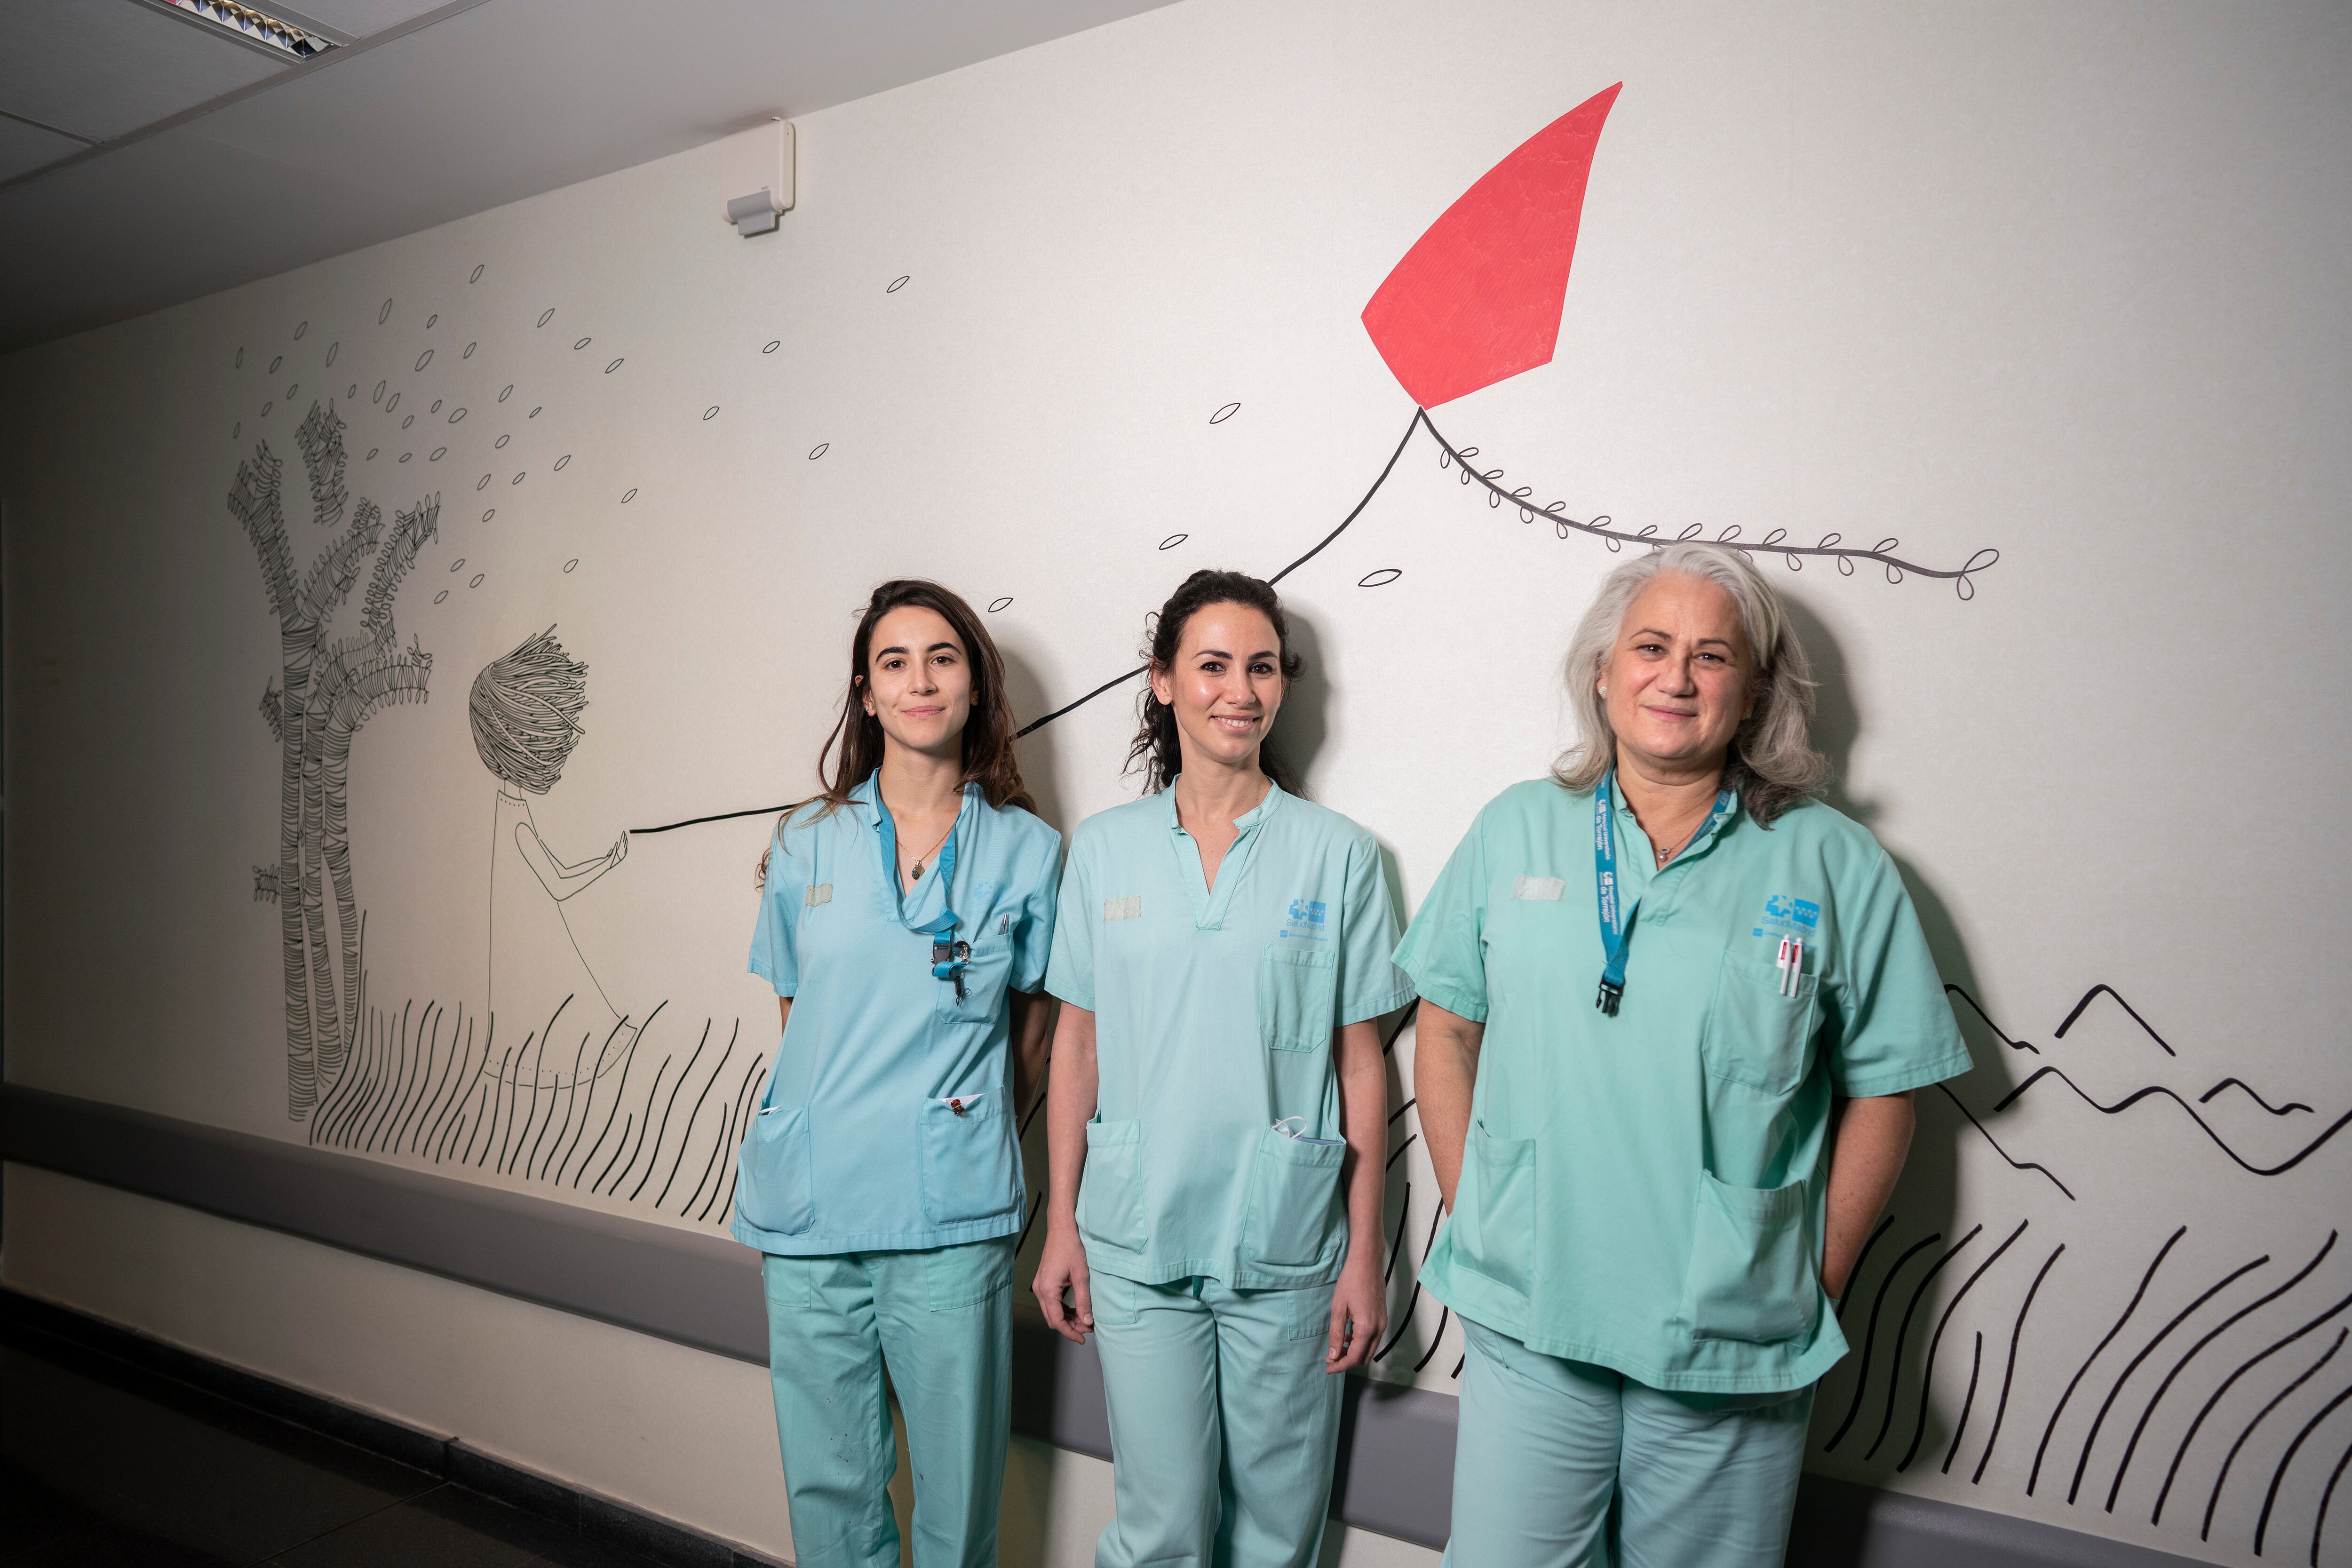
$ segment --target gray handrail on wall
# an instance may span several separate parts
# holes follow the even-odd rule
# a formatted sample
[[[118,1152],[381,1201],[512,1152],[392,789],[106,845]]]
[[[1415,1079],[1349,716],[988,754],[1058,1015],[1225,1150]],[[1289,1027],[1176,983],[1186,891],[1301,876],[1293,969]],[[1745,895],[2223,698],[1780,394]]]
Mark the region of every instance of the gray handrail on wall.
[[[758,1254],[727,1238],[390,1163],[12,1084],[0,1086],[0,1157],[288,1234],[763,1366],[769,1359]],[[1804,1568],[2187,1568],[2189,1559],[2013,1517],[1811,1476],[1806,1477],[1789,1561]],[[1446,1394],[1349,1377],[1331,1513],[1344,1523],[1436,1548],[1448,1537],[1457,1401]],[[1070,1344],[1034,1321],[1015,1317],[1013,1431],[1070,1450],[1109,1458],[1109,1431],[1095,1348]]]

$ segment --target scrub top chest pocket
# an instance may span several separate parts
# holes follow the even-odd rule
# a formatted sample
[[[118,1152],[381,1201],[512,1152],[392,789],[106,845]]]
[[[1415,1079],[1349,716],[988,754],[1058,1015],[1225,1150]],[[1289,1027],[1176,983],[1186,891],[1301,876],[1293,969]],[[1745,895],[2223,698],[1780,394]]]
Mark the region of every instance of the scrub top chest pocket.
[[[940,1016],[954,1020],[985,1022],[993,1020],[1003,1009],[1013,957],[1010,938],[993,933],[971,943],[961,972],[961,995],[953,981],[938,981]]]
[[[1261,952],[1257,977],[1257,1018],[1261,1040],[1269,1049],[1300,1051],[1327,1050],[1332,1039],[1337,965],[1333,952],[1269,946]]]
[[[1809,950],[1802,958],[1808,969],[1798,975],[1793,988],[1780,967],[1728,951],[1722,957],[1702,1036],[1701,1054],[1708,1074],[1777,1097],[1794,1093],[1810,1068],[1811,1046],[1818,1017],[1818,974],[1811,971],[1816,956]]]

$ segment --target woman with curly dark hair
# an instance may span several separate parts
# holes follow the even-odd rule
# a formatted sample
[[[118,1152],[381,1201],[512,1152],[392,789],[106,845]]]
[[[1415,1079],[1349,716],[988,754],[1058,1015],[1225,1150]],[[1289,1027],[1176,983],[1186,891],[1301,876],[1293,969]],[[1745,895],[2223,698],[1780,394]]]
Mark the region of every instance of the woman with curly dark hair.
[[[1129,760],[1144,771],[1145,798],[1091,816],[1075,833],[1046,985],[1063,1003],[1047,1101],[1052,1168],[1046,1235],[1034,1289],[1050,1324],[1074,1341],[1096,1332],[1110,1416],[1118,1511],[1097,1549],[1097,1568],[1182,1562],[1232,1568],[1303,1568],[1316,1560],[1328,1502],[1344,1371],[1368,1363],[1386,1322],[1381,1236],[1387,1082],[1376,1021],[1410,994],[1388,958],[1396,929],[1375,840],[1345,816],[1301,799],[1269,736],[1299,664],[1271,585],[1238,573],[1197,572],[1159,612],[1148,650],[1150,681]]]

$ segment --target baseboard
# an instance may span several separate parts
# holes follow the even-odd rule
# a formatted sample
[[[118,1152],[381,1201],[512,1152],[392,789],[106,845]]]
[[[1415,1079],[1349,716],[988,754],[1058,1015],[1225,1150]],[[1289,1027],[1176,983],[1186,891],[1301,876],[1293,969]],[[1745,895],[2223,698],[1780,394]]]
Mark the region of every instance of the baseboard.
[[[164,1342],[145,1333],[0,1286],[0,1334],[15,1344],[42,1338],[117,1361],[411,1467],[612,1545],[676,1568],[791,1568],[790,1563],[478,1450],[455,1436],[430,1432]]]

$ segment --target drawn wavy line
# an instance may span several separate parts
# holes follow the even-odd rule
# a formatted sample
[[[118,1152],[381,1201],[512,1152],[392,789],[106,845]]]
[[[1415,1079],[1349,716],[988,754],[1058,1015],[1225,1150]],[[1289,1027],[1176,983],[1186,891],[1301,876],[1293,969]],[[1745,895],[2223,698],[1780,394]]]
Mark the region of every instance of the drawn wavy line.
[[[710,1092],[731,1058],[731,1052],[740,1037],[740,1018],[736,1029],[701,1092],[690,1110],[688,1121],[682,1126],[681,1143],[673,1160],[672,1168],[654,1205],[658,1209],[664,1204],[674,1184],[691,1141],[691,1133]]]
[[[1869,550],[1838,545],[1836,533],[1810,547],[1784,543],[1786,529],[1777,529],[1761,542],[1741,542],[1739,525],[1728,525],[1715,541],[1705,541],[1751,554],[1781,554],[1794,569],[1800,556],[1834,558],[1849,575],[1852,562],[1866,560],[1885,566],[1890,582],[1899,582],[1906,572],[1927,578],[1953,581],[1962,599],[1973,597],[1972,574],[1990,568],[2000,558],[1997,549],[1980,549],[1958,568],[1941,570],[1921,566],[1889,553],[1899,542],[1892,538]],[[1561,501],[1539,507],[1528,500],[1532,486],[1507,492],[1497,482],[1503,469],[1476,470],[1465,459],[1479,455],[1476,447],[1455,448],[1437,429],[1424,410],[1416,409],[1416,417],[1451,460],[1461,465],[1462,483],[1476,483],[1489,492],[1491,506],[1509,505],[1517,509],[1524,523],[1541,516],[1554,524],[1556,535],[1564,539],[1571,530],[1609,542],[1612,550],[1624,543],[1659,546],[1698,539],[1702,526],[1690,524],[1674,540],[1660,538],[1654,524],[1632,532],[1602,525],[1614,521],[1603,515],[1583,522],[1564,516]]]
[[[1383,1272],[1384,1285],[1392,1283],[1394,1271],[1401,1254],[1404,1229],[1409,1218],[1411,1190],[1409,1178],[1404,1185],[1403,1194],[1399,1212],[1399,1218],[1395,1236],[1390,1245],[1387,1261]]]
[[[727,1180],[724,1194],[718,1207],[721,1215],[731,1213],[732,1197],[740,1176],[740,1159],[730,1159],[726,1165]],[[762,1061],[760,1072],[754,1079],[751,1097],[746,1100],[744,1121],[748,1123],[751,1107],[757,1103],[763,1091],[769,1070],[768,1065]],[[737,1146],[740,1150],[741,1135],[739,1131]],[[1041,1188],[1040,1201],[1045,1195]],[[1033,1209],[1032,1219],[1035,1216]]]
[[[1402,1158],[1413,1142],[1417,1140],[1418,1134],[1412,1134],[1389,1156],[1384,1168],[1392,1168],[1398,1159]]]
[[[2117,1337],[2138,1307],[2163,1260],[2186,1234],[2187,1226],[2183,1225],[2163,1244],[2149,1265],[2123,1313],[2090,1353],[2068,1384],[2046,1425],[2029,1479],[2027,1495],[2033,1495],[2048,1445],[2057,1425],[2078,1385],[2105,1349]]]
[[[727,1184],[725,1168],[719,1163],[721,1157],[732,1153],[740,1145],[739,1121],[743,1120],[748,1110],[745,1095],[756,1080],[764,1079],[767,1064],[754,1052],[749,1068],[733,1101],[729,1105],[718,1144],[714,1148],[710,1173],[719,1178],[709,1182],[709,1198],[695,1216],[698,1223],[707,1222]],[[680,1209],[681,1215],[692,1205],[694,1197],[702,1195],[700,1184]]]
[[[1938,1319],[1922,1371],[1917,1417],[1912,1440],[1902,1460],[1895,1467],[1898,1472],[1905,1470],[1917,1453],[1924,1436],[1937,1352],[1945,1329],[1958,1306],[1977,1282],[2024,1233],[2030,1222],[2021,1220],[2017,1228],[1972,1272],[1947,1305]],[[1973,1399],[1976,1373],[1972,1370],[1969,1398]],[[1956,1451],[1959,1435],[1956,1431],[1951,1447]],[[1897,1339],[1897,1361],[1899,1365],[1901,1339]],[[1948,1453],[1944,1466],[1948,1470],[1951,1455]],[[1981,1339],[1979,1335],[1979,1352],[1980,1356]]]
[[[2105,1115],[2116,1115],[2151,1097],[2161,1097],[2176,1103],[2221,1150],[2243,1169],[2258,1176],[2275,1176],[2294,1168],[2352,1122],[2352,1110],[2346,1112],[2297,1152],[2273,1166],[2258,1166],[2243,1158],[2198,1112],[2193,1105],[2170,1089],[2160,1085],[2140,1087],[2112,1105],[2103,1103],[2081,1088],[2056,1065],[2042,1067],[1994,1107],[1995,1115],[2008,1107],[2044,1078],[2056,1077],[2085,1103]]]
[[[1969,1007],[2005,1047],[2015,1051],[2022,1051],[2039,1055],[2039,1047],[2030,1043],[2011,1038],[1996,1024],[1984,1007],[1968,992],[1957,984],[1946,983],[1944,988],[1948,995],[1954,995],[1968,1004]]]
[[[1412,1371],[1417,1373],[1424,1368],[1439,1349],[1450,1320],[1450,1306],[1441,1312],[1441,1321],[1433,1336],[1429,1346],[1420,1360],[1414,1363]]]
[[[2151,1522],[2160,1520],[2161,1511],[2186,1453],[2206,1420],[2234,1384],[2252,1368],[2301,1338],[2321,1327],[2326,1321],[2352,1305],[2351,1294],[2242,1363],[2214,1390],[2191,1423],[2176,1450]]]
[[[1979,1462],[1970,1479],[1972,1485],[1979,1484],[1992,1455],[2004,1420],[2015,1367],[2019,1343],[2025,1319],[2045,1278],[2066,1247],[2063,1241],[2053,1252],[2038,1272],[2024,1299],[2013,1325],[2000,1397],[1993,1424]]]
[[[2049,1180],[2071,1201],[2075,1201],[2075,1194],[2048,1168],[2035,1162],[2019,1161],[2009,1153],[1946,1084],[1939,1083],[1935,1086],[1959,1110],[1970,1124],[2011,1167],[2017,1170],[2036,1172]]]
[[[1331,531],[1304,552],[1265,580],[1275,585],[1325,550],[1352,525],[1385,485],[1417,430],[1425,430],[1441,449],[1441,468],[1459,464],[1463,484],[1476,483],[1489,492],[1490,506],[1512,505],[1527,522],[1540,515],[1553,523],[1557,536],[1566,538],[1571,531],[1605,541],[1612,551],[1626,543],[1656,546],[1698,539],[1702,525],[1689,524],[1675,540],[1659,537],[1655,524],[1630,531],[1605,526],[1613,521],[1604,515],[1582,521],[1564,516],[1561,501],[1538,508],[1527,500],[1530,487],[1509,492],[1496,482],[1503,469],[1473,469],[1466,458],[1478,455],[1475,447],[1456,448],[1439,432],[1425,409],[1416,406],[1392,453],[1361,499]],[[1739,524],[1727,525],[1712,542],[1752,555],[1781,555],[1793,569],[1802,557],[1833,558],[1849,575],[1854,561],[1868,561],[1885,567],[1890,582],[1899,582],[1905,573],[1953,582],[1962,599],[1973,597],[1973,574],[1990,569],[2000,559],[1998,549],[1979,549],[1957,569],[1930,569],[1890,553],[1898,542],[1892,538],[1869,550],[1840,545],[1833,532],[1810,547],[1785,542],[1786,529],[1777,529],[1762,542],[1741,542]],[[1016,738],[1024,737],[1143,674],[1145,666],[1129,669],[1016,731]],[[736,818],[781,813],[785,807],[780,805],[709,815],[629,831],[634,835],[654,834]]]
[[[2103,982],[2093,985],[2081,998],[2054,1032],[2056,1037],[2062,1039],[2095,998],[2103,994],[2108,995],[2130,1016],[2133,1019],[2168,1055],[2177,1057],[2178,1053],[2121,994]]]
[[[2209,1500],[2200,1530],[2200,1540],[2209,1539],[2213,1515],[2236,1458],[2258,1428],[2287,1399],[2325,1367],[2352,1334],[2352,1330],[2340,1330],[2335,1341],[2308,1368],[2278,1392],[2252,1417],[2230,1447],[2218,1472]]]
[[[2326,1516],[2337,1485],[2348,1466],[2352,1466],[2352,1445],[2348,1445],[2335,1467],[2323,1492],[2315,1521],[2308,1559],[2309,1568],[2318,1568],[2320,1546]]]
[[[1372,1359],[1376,1363],[1385,1358],[1394,1348],[1410,1328],[1422,1289],[1422,1284],[1417,1275],[1405,1309],[1399,1316],[1396,1328],[1388,1343],[1376,1352]],[[1424,1264],[1444,1214],[1442,1205],[1433,1215],[1432,1224],[1420,1258]],[[1443,1318],[1439,1332],[1443,1333]]]
[[[1881,1426],[1863,1458],[1873,1458],[1889,1431],[1901,1382],[1902,1357],[1909,1326],[1927,1288],[1944,1267],[1984,1229],[1979,1223],[1946,1250],[1924,1274],[1912,1293],[1899,1324],[1891,1356],[1891,1368]]]
[[[1857,1363],[1857,1379],[1847,1413],[1835,1433],[1823,1444],[1823,1452],[1833,1450],[1853,1425],[1868,1388],[1876,1331],[1886,1294],[1898,1272],[1912,1257],[1943,1240],[1941,1233],[1937,1231],[1914,1245],[1898,1257],[1885,1274],[1874,1300],[1862,1355]]]
[[[2070,1506],[2076,1500],[2089,1458],[2104,1424],[2125,1384],[2158,1348],[2188,1318],[2231,1283],[2271,1260],[2267,1254],[2231,1272],[2190,1302],[2162,1327],[2118,1374],[2097,1412],[2082,1446],[2066,1499]]]
[[[704,1031],[696,1049],[673,1088],[670,1099],[665,1105],[663,1119],[649,1152],[645,1173],[640,1177],[629,1195],[629,1202],[635,1202],[658,1164],[658,1156],[667,1133],[667,1127],[685,1082],[689,1079],[694,1066],[706,1047],[710,1035],[711,1020],[707,1020]]]
[[[1981,1331],[1976,1331],[1974,1336],[1970,1378],[1964,1397],[1963,1407],[1938,1473],[1948,1474],[1969,1424],[1980,1373],[1983,1336]]]
[[[1401,1012],[1382,1045],[1382,1053],[1384,1057],[1390,1054],[1400,1038],[1404,1029],[1415,1017],[1420,999],[1416,997]]]
[[[2273,1473],[2258,1522],[2253,1543],[2254,1554],[2262,1555],[2269,1522],[2278,1493],[2285,1474],[2305,1442],[2326,1419],[2352,1397],[2352,1384],[2340,1391],[2305,1425],[2288,1447]]]
[[[1842,1322],[1846,1305],[1852,1300],[1853,1284],[1860,1279],[1873,1250],[1878,1242],[1893,1226],[1895,1217],[1890,1213],[1884,1217],[1867,1238],[1848,1275],[1846,1293],[1834,1303],[1836,1318]]]
[[[2228,1330],[2256,1310],[2284,1295],[2310,1275],[2329,1254],[2337,1239],[2337,1232],[2333,1231],[2308,1263],[2288,1280],[2229,1316],[2196,1342],[2174,1364],[2143,1409],[2116,1471],[2105,1504],[2105,1511],[2113,1512],[2120,1489],[2141,1438],[2155,1410],[2190,1362]]]
[[[2225,1089],[2234,1086],[2242,1090],[2263,1110],[2273,1116],[2282,1116],[2297,1111],[2312,1113],[2314,1108],[2307,1104],[2291,1101],[2279,1106],[2273,1106],[2257,1091],[2240,1079],[2229,1076],[2199,1097],[2199,1104],[2208,1103]]]

